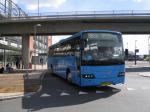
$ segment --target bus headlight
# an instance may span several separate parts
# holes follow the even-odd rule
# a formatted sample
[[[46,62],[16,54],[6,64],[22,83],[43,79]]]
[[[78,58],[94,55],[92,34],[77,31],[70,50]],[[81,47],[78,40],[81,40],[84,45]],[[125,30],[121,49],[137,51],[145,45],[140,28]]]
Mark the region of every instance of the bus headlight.
[[[92,74],[84,74],[83,73],[82,78],[92,79],[96,77]]]
[[[125,76],[125,72],[119,72],[118,75],[118,77]]]

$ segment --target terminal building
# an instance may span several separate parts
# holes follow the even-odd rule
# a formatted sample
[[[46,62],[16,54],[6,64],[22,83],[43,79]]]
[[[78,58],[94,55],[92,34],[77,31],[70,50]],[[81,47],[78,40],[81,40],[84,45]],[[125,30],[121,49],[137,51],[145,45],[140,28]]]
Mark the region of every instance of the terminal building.
[[[22,62],[22,37],[18,37],[18,36],[16,37],[0,37],[0,63],[2,66],[6,66],[8,64],[14,68],[16,68],[16,61],[19,61],[20,67],[18,68],[24,68],[24,66]],[[47,61],[47,54],[48,48],[52,43],[52,37],[50,36],[35,36],[35,38],[32,36],[30,36],[29,43],[30,56],[29,65],[29,69],[33,69],[33,67],[32,66],[36,64],[37,65],[41,64],[40,61],[40,59],[43,59],[43,64],[45,65]]]

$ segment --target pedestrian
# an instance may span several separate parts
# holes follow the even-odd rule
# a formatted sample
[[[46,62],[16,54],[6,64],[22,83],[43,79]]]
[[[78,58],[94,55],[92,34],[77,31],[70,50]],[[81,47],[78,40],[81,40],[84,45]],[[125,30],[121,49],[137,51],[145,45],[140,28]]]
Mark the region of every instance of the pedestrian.
[[[4,68],[1,64],[0,73],[3,73],[4,72]]]
[[[10,71],[10,67],[8,62],[6,65],[6,71],[10,72],[8,71]]]
[[[18,61],[16,61],[16,67],[18,70]]]

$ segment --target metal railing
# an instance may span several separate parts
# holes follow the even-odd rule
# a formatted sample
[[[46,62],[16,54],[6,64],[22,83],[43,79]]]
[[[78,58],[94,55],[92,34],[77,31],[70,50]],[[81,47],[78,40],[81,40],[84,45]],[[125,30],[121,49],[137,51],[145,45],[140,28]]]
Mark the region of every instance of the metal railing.
[[[78,11],[62,12],[53,12],[37,13],[28,13],[28,14],[23,11],[18,5],[13,2],[11,1],[13,0],[1,0],[0,3],[0,19],[16,19],[14,20],[19,19],[35,19],[52,18],[73,18],[90,17],[100,17],[107,16],[105,17],[110,16],[138,16],[136,15],[141,16],[150,16],[150,10],[118,10],[102,11]]]
[[[25,19],[45,19],[49,18],[50,19],[54,19],[59,18],[57,19],[64,18],[62,19],[75,18],[79,18],[90,17],[88,18],[97,17],[111,17],[116,16],[114,17],[119,16],[150,16],[150,10],[118,10],[102,11],[77,11],[61,12],[52,12],[36,13],[29,13],[27,14],[23,11],[15,4],[13,3],[14,5],[11,9],[11,17],[9,14],[9,9],[7,5],[6,5],[4,10],[4,7],[1,7],[2,4],[0,2],[0,14],[4,13],[5,16],[6,14],[6,18],[1,18],[4,19],[16,20]],[[4,1],[8,1],[10,0],[6,0]]]
[[[109,11],[78,11],[62,12],[50,12],[38,13],[40,14],[36,13],[28,13],[28,16],[31,17],[45,17],[43,16],[47,17],[46,16],[50,17],[55,16],[53,17],[62,16],[82,16],[86,15],[84,16],[93,15],[150,15],[150,10],[113,10]]]
[[[76,18],[74,19],[79,18],[84,18],[89,17],[87,18],[100,17],[111,17],[116,16],[114,17],[121,16],[150,16],[150,10],[114,10],[110,11],[80,11],[64,12],[55,12],[39,13],[40,14],[36,13],[30,13],[26,14],[29,16],[25,16],[19,15],[21,16],[15,16],[7,19],[17,20],[18,19],[59,19],[63,18],[61,19]]]
[[[18,5],[13,2],[11,1],[13,0],[1,0],[0,3],[0,13],[1,17],[5,18],[20,17],[26,17],[27,15]]]

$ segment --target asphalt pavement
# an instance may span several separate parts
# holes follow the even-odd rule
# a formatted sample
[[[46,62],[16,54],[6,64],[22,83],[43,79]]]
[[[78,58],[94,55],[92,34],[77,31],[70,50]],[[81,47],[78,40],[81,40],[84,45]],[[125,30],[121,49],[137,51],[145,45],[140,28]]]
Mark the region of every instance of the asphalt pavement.
[[[41,91],[33,95],[26,97],[14,99],[10,100],[0,101],[0,112],[29,112],[33,111],[38,112],[135,112],[150,112],[150,78],[148,77],[143,77],[138,74],[141,72],[139,72],[139,68],[136,69],[134,68],[135,71],[137,70],[138,72],[134,72],[133,72],[129,70],[126,74],[126,80],[124,85],[121,84],[112,86],[104,87],[95,87],[81,88],[77,86],[70,84],[69,84],[64,80],[56,76],[49,73],[46,73],[44,78],[42,82],[42,86],[43,86]]]

